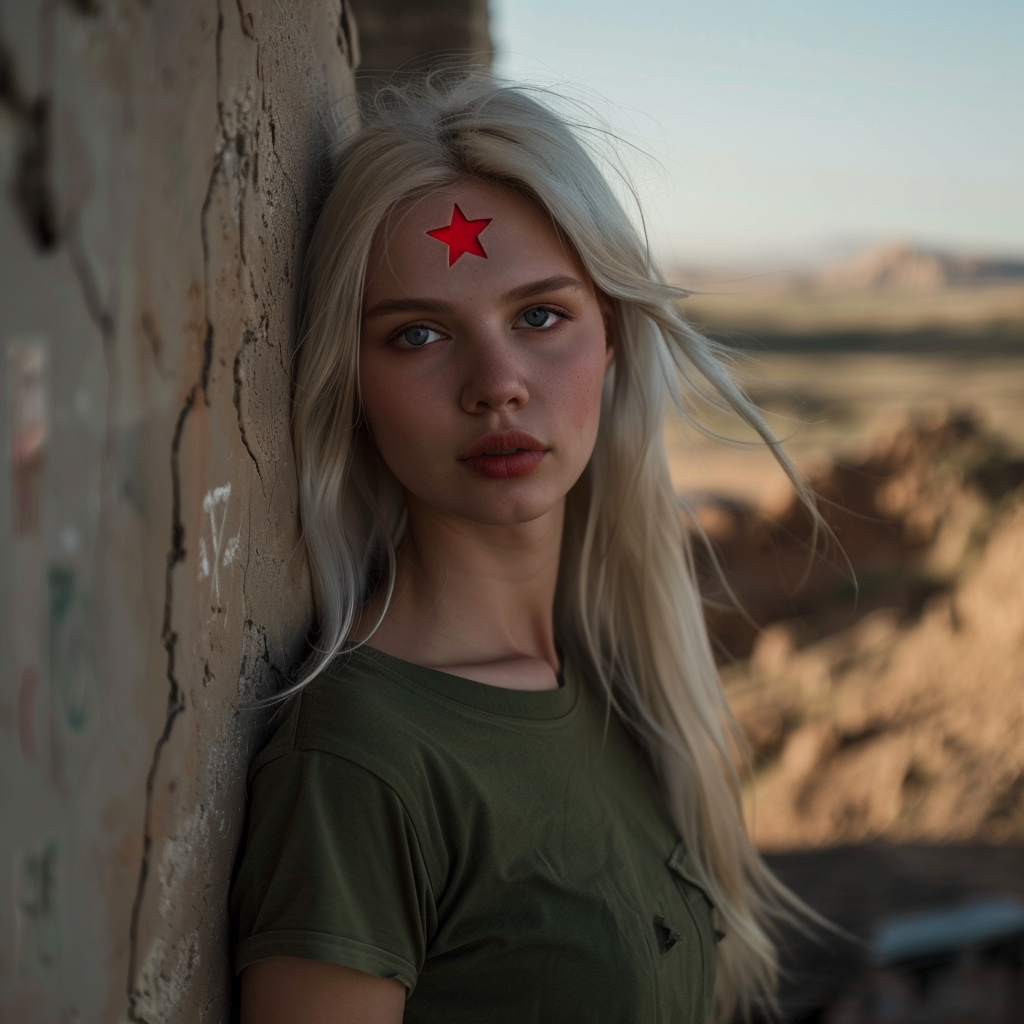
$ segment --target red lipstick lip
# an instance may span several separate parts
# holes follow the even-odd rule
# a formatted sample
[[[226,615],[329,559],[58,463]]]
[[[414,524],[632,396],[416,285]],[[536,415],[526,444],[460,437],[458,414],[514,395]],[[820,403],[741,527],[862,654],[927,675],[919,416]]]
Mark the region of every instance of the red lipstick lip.
[[[513,430],[493,433],[484,436],[474,443],[458,456],[458,461],[467,461],[482,455],[495,454],[511,450],[544,452],[549,450],[547,446],[528,433]]]

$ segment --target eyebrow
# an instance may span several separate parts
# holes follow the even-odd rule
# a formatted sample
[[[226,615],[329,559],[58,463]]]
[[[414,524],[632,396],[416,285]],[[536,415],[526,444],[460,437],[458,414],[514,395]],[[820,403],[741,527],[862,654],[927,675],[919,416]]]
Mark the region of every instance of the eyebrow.
[[[555,275],[538,281],[529,283],[510,290],[502,298],[503,304],[511,304],[531,297],[541,293],[569,288],[577,290],[584,290],[584,284],[577,279],[566,275]]]
[[[384,300],[376,304],[363,315],[367,318],[400,313],[436,313],[441,314],[450,312],[452,306],[445,302],[428,298],[404,298]],[[525,284],[512,289],[502,296],[502,304],[512,304],[542,293],[569,288],[576,290],[584,290],[584,284],[576,278],[565,275],[556,275],[547,278]]]

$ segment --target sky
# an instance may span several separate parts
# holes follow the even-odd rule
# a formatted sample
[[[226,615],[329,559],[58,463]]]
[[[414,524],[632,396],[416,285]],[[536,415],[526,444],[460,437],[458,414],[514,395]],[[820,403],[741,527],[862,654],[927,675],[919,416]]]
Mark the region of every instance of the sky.
[[[797,262],[894,238],[933,248],[1024,256],[1024,3],[1018,0],[977,0],[971,4],[936,0],[776,0],[717,0],[700,4],[672,0],[491,0],[491,30],[497,50],[496,71],[511,78],[553,86],[593,104],[619,134],[647,155],[626,157],[639,188],[654,246],[667,262],[681,264],[790,259]]]

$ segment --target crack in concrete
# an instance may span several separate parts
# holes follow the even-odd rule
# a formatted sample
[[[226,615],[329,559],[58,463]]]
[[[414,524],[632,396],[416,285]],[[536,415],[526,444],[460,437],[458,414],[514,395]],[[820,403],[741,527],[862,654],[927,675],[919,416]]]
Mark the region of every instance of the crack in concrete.
[[[288,186],[296,213],[297,220],[301,222],[301,203],[298,189],[294,180],[287,169],[277,150],[276,143],[276,132],[271,109],[269,113],[269,121],[271,129],[271,150],[276,164],[281,174]]]
[[[87,311],[102,336],[105,345],[113,342],[115,334],[115,323],[112,315],[102,300],[98,286],[78,230],[77,216],[72,216],[66,235],[68,256],[84,299]]]
[[[170,739],[175,719],[186,710],[185,697],[175,673],[177,634],[172,627],[173,575],[175,567],[185,559],[184,528],[181,517],[180,447],[186,421],[198,397],[201,385],[195,385],[189,393],[177,417],[171,449],[172,511],[172,540],[165,567],[165,594],[161,641],[167,656],[166,675],[169,687],[164,726],[156,743],[146,779],[143,824],[143,850],[129,927],[128,976],[128,1019],[139,1024],[148,1024],[139,1012],[139,1000],[145,994],[136,987],[139,953],[138,936],[142,907],[149,875],[153,843],[152,825],[155,783],[163,751]]]
[[[140,1006],[146,994],[136,985],[139,978],[139,929],[143,905],[150,874],[154,839],[153,820],[156,779],[163,752],[170,740],[175,721],[186,709],[185,692],[176,675],[177,632],[173,627],[173,576],[175,568],[186,559],[185,531],[181,516],[181,489],[180,450],[186,422],[200,396],[209,407],[209,379],[213,355],[214,329],[210,311],[210,249],[207,223],[216,184],[223,168],[223,151],[227,140],[221,99],[223,11],[219,0],[215,44],[215,58],[217,109],[219,136],[214,160],[200,213],[200,231],[203,265],[205,330],[199,381],[190,390],[178,414],[172,438],[170,461],[172,492],[171,546],[166,558],[163,614],[161,642],[166,654],[167,703],[163,728],[155,744],[146,778],[143,820],[143,849],[129,926],[127,990],[128,1004],[128,1020],[136,1024],[148,1024]]]
[[[236,354],[233,365],[233,398],[241,440],[254,465],[262,486],[263,486],[263,478],[259,463],[249,442],[242,412],[241,394],[243,383],[241,368],[241,363],[246,347],[256,342],[255,334],[250,328],[244,332],[242,343]]]
[[[203,259],[205,333],[200,384],[205,404],[210,405],[208,390],[213,351],[214,329],[210,313],[210,303],[211,283],[209,277],[211,261],[208,225],[208,219],[216,183],[223,168],[224,150],[230,142],[225,122],[222,96],[222,40],[224,25],[223,11],[218,0],[218,16],[215,43],[217,106],[217,114],[219,134],[214,161],[200,214],[200,230]]]

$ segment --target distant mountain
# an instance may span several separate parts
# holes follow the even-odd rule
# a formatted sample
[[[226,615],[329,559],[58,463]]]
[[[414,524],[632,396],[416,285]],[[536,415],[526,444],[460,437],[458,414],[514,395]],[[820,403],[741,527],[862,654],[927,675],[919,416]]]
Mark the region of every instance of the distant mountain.
[[[928,291],[953,286],[985,285],[1000,283],[1024,283],[1024,260],[973,256],[916,248],[903,242],[891,242],[869,249],[841,262],[830,264],[798,276],[794,285],[836,291],[859,291],[881,289]]]
[[[891,242],[850,256],[800,268],[720,271],[718,277],[692,270],[678,270],[675,282],[692,291],[682,307],[692,322],[741,346],[749,342],[774,351],[952,351],[1024,353],[1024,259],[950,253]]]
[[[841,258],[824,259],[814,264],[796,269],[770,264],[709,267],[692,266],[669,269],[669,280],[697,291],[743,293],[771,292],[780,293],[850,293],[878,291],[907,292],[931,292],[953,287],[981,287],[997,285],[1024,286],[1024,259],[959,253],[915,246],[902,241],[889,241]]]

